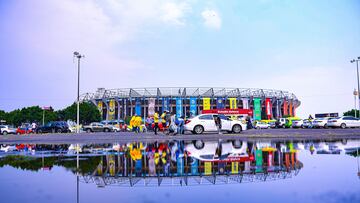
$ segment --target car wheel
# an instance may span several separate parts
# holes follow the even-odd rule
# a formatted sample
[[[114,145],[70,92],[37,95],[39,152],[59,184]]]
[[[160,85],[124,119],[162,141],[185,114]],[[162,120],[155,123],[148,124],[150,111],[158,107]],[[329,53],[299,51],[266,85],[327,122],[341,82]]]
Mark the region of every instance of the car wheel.
[[[324,128],[328,128],[328,125],[326,124],[325,123]]]
[[[260,130],[260,127],[258,127],[260,126],[256,127],[256,129]]]
[[[194,141],[194,147],[197,149],[203,149],[204,147],[204,142],[201,140],[198,140]]]
[[[91,133],[91,129],[87,129],[86,131],[87,133]]]
[[[305,128],[302,124],[301,127],[301,128]]]
[[[58,128],[57,133],[61,133],[62,131],[63,130],[59,129]]]
[[[195,134],[202,134],[204,132],[204,128],[200,125],[198,125],[194,127],[194,130]]]
[[[109,130],[110,129],[106,128],[105,127],[104,132],[109,132]]]
[[[343,129],[347,128],[346,127],[346,124],[344,123],[343,123],[339,126]]]
[[[240,133],[242,130],[240,125],[237,124],[233,126],[232,131],[236,134]]]
[[[54,129],[52,129],[51,132],[54,133],[57,131]]]
[[[3,135],[7,135],[8,134],[5,130],[3,133]]]
[[[42,130],[38,130],[37,133],[38,134],[42,134]]]
[[[239,140],[234,140],[233,142],[232,140],[233,147],[237,149],[241,148],[242,144],[243,143]]]
[[[17,135],[21,135],[21,133],[19,132],[17,132]]]

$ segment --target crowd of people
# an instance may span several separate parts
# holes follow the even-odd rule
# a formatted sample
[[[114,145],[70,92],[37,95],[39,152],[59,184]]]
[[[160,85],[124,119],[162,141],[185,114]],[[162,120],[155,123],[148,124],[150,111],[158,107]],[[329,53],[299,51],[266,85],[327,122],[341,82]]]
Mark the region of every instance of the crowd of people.
[[[148,117],[145,121],[145,126],[146,126],[148,130],[153,130],[155,135],[157,135],[159,131],[161,131],[166,134],[169,135],[184,134],[184,126],[185,124],[184,117],[178,117],[174,112],[170,113],[170,112],[165,110],[161,115],[160,115],[158,111],[154,113],[153,117]]]

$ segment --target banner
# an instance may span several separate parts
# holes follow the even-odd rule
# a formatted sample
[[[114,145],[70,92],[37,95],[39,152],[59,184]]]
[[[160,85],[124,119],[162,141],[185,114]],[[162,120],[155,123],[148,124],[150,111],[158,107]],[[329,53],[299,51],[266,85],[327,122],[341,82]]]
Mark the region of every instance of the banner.
[[[141,103],[140,98],[136,98],[135,103],[135,114],[139,116],[141,116]]]
[[[162,109],[163,113],[165,110],[168,111],[170,110],[170,106],[169,108],[170,104],[170,98],[164,98],[166,97],[162,98]]]
[[[276,103],[276,117],[279,118],[281,117],[280,110],[280,102],[277,98]]]
[[[284,111],[283,116],[288,115],[288,105],[287,100],[284,100],[283,107],[283,113]]]
[[[190,163],[191,167],[191,175],[198,175],[198,160],[192,157],[191,158],[191,165]]]
[[[249,99],[245,98],[243,98],[242,101],[243,105],[243,109],[249,109]]]
[[[127,104],[127,99],[123,99],[123,107],[124,111],[123,109],[124,115],[123,119],[124,117],[124,120],[127,115],[127,106],[126,102]]]
[[[108,116],[108,120],[114,120],[115,118],[115,101],[116,100],[112,99],[109,101]]]
[[[209,110],[211,106],[210,102],[210,98],[203,98],[203,110]]]
[[[237,99],[235,98],[229,98],[230,104],[230,109],[237,109]]]
[[[148,116],[153,116],[155,113],[155,98],[149,98],[148,103]]]
[[[222,98],[217,98],[216,103],[216,108],[219,109],[225,109],[225,104],[223,96]]]
[[[195,97],[190,97],[190,118],[197,115],[197,98]]]
[[[293,116],[293,103],[291,100],[289,103],[289,115],[292,116]]]
[[[266,114],[268,119],[270,120],[272,116],[271,117],[272,113],[272,109],[271,100],[270,98],[266,98],[265,100],[266,110]]]
[[[176,115],[178,118],[182,117],[183,112],[182,111],[182,98],[176,98]]]
[[[101,115],[101,119],[103,116],[103,102],[101,101],[99,101],[97,105],[99,111]]]
[[[259,98],[254,98],[254,111],[253,115],[255,120],[261,120],[261,99]]]

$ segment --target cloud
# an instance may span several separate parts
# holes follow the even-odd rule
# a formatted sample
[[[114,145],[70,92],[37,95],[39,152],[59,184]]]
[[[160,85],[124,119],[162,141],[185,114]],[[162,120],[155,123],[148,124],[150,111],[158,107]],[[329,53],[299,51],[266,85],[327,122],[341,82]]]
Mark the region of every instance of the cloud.
[[[189,11],[190,9],[190,5],[185,2],[177,4],[173,2],[168,2],[163,5],[161,10],[163,11],[162,20],[165,22],[173,24],[182,26],[186,24],[185,21],[184,17],[185,13]]]
[[[203,18],[204,22],[204,25],[209,28],[216,29],[220,29],[221,27],[222,22],[220,17],[217,11],[209,9],[205,9],[201,14]]]

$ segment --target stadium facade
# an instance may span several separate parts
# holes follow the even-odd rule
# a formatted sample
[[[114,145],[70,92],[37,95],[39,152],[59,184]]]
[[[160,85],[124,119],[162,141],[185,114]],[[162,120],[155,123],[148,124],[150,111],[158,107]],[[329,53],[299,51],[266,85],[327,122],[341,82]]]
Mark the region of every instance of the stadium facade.
[[[190,87],[169,87],[157,88],[152,87],[148,88],[130,88],[110,89],[98,88],[95,93],[86,93],[81,96],[81,101],[86,102],[91,102],[98,107],[103,119],[109,120],[120,119],[137,114],[143,117],[152,116],[155,111],[162,112],[165,110],[172,112],[176,112],[177,116],[185,116],[187,117],[205,112],[215,112],[218,110],[231,110],[227,112],[234,114],[239,114],[251,116],[256,120],[265,119],[271,119],[283,117],[284,115],[295,116],[296,109],[301,103],[294,94],[286,91],[265,89],[245,88],[198,87],[200,88]]]

